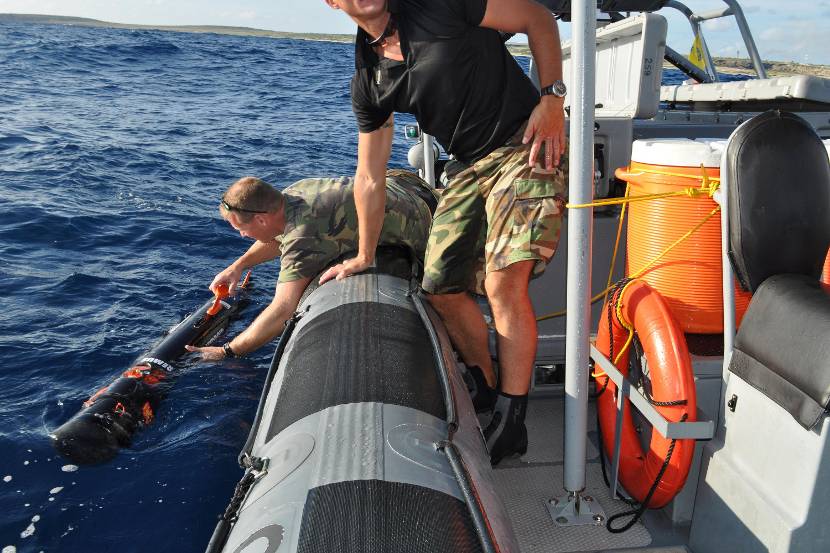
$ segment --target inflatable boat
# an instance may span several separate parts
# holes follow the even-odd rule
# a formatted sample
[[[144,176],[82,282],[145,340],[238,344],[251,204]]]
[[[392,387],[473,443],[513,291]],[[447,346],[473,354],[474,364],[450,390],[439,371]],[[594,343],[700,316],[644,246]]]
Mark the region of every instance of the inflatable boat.
[[[446,552],[513,551],[519,550],[504,507],[496,495],[488,455],[471,402],[445,330],[437,316],[419,295],[407,252],[398,249],[380,250],[375,267],[368,272],[308,289],[294,319],[287,324],[274,357],[251,434],[239,460],[247,470],[207,549],[232,553],[308,551]]]

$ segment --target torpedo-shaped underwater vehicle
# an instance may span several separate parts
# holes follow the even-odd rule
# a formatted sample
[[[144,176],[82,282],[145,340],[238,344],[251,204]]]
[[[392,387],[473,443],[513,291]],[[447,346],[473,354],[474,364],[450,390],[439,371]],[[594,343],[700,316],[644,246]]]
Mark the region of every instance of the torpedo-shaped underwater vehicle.
[[[115,457],[120,449],[129,445],[134,434],[140,426],[151,423],[159,403],[171,386],[176,369],[174,363],[186,354],[185,345],[203,346],[212,343],[247,304],[246,291],[248,280],[248,276],[232,297],[224,290],[174,327],[148,351],[140,356],[115,381],[99,390],[83,404],[82,410],[50,434],[53,445],[60,454],[77,464],[90,464],[106,462]]]
[[[317,287],[314,280],[282,335],[267,378],[260,406],[240,461],[247,469],[207,548],[212,553],[359,551],[457,553],[519,550],[503,502],[496,495],[489,457],[472,404],[444,326],[417,290],[406,250],[379,248],[374,269]]]

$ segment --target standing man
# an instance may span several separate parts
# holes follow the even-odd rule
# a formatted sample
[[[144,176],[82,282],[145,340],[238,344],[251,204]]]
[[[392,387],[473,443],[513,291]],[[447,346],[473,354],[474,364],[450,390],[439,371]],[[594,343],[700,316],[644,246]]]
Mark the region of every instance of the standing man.
[[[239,258],[216,276],[209,287],[214,292],[221,283],[227,285],[231,291],[235,288],[243,272],[256,265],[281,257],[281,267],[273,300],[242,333],[220,347],[202,347],[186,346],[187,350],[201,353],[204,359],[213,360],[244,355],[257,349],[281,334],[284,324],[295,312],[304,291],[312,279],[338,258],[357,250],[357,220],[352,180],[348,178],[307,179],[296,182],[281,192],[256,177],[244,177],[236,182],[225,192],[220,203],[220,212],[223,218],[244,237],[255,239],[255,243]],[[381,223],[380,244],[408,247],[418,260],[423,258],[431,219],[431,211],[436,201],[434,193],[425,182],[412,173],[393,169],[384,180],[388,196]]]
[[[363,271],[374,259],[388,194],[383,178],[392,145],[394,111],[414,114],[424,132],[432,134],[455,159],[446,168],[450,180],[435,214],[426,254],[423,288],[446,324],[457,350],[479,385],[476,408],[493,407],[493,420],[484,432],[494,465],[507,455],[526,452],[527,436],[524,420],[537,340],[535,318],[528,291],[530,277],[540,275],[557,248],[561,225],[567,169],[561,162],[565,145],[561,52],[556,21],[548,10],[532,0],[325,0],[332,8],[344,11],[358,26],[356,41],[356,69],[351,85],[352,102],[359,129],[357,169],[354,188],[359,224],[360,243],[357,256],[325,272],[320,282]],[[498,31],[527,34],[542,85],[541,96],[507,50]],[[486,293],[493,313],[501,369],[498,390],[487,345],[487,326],[468,289]],[[482,256],[484,279],[477,278]]]

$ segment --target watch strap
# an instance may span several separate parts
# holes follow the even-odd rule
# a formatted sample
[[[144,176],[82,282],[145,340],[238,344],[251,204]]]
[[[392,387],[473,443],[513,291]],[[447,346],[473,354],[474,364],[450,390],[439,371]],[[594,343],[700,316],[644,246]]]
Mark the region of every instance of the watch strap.
[[[564,82],[560,79],[549,85],[541,88],[540,92],[540,96],[551,95],[558,97],[564,97],[566,94],[566,88]]]
[[[231,347],[230,342],[225,342],[222,346],[223,351],[225,355],[225,357],[230,358],[235,358],[239,356],[235,353]]]

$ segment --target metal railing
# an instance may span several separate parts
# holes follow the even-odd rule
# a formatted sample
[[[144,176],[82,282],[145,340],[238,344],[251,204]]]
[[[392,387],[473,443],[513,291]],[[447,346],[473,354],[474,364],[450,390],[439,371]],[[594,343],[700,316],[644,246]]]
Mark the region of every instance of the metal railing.
[[[705,39],[701,25],[703,21],[712,20],[730,16],[734,17],[742,36],[748,54],[759,78],[767,78],[764,66],[748,25],[742,9],[736,0],[721,0],[726,4],[725,8],[702,13],[695,13],[683,3],[677,0],[667,0],[665,7],[673,8],[679,11],[688,19],[695,37],[700,37],[706,72],[713,81],[717,82],[719,79]]]
[[[637,409],[660,435],[668,439],[684,439],[707,440],[714,436],[714,421],[676,422],[669,421],[660,414],[644,395],[640,393],[616,367],[613,363],[598,350],[595,346],[591,346],[591,357],[595,362],[615,384],[618,391],[616,399],[617,412],[614,444],[612,474],[611,497],[617,497],[618,477],[624,400],[628,399],[633,407]]]

